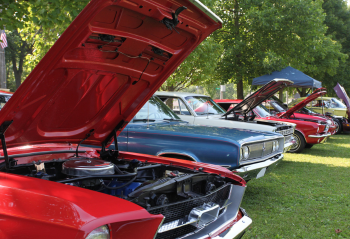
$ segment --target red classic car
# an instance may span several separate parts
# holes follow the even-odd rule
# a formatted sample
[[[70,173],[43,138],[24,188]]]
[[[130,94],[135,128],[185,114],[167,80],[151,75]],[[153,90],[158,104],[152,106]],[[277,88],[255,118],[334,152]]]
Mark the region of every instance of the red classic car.
[[[303,100],[292,107],[288,109],[289,108],[282,103],[276,96],[272,96],[268,102],[269,106],[274,108],[269,112],[281,118],[294,119],[309,121],[314,122],[322,122],[328,126],[328,132],[332,134],[336,134],[339,130],[339,125],[336,125],[333,119],[322,115],[313,115],[309,114],[297,113],[300,109],[304,108],[307,104],[321,96],[327,93],[324,91],[316,91]]]
[[[330,130],[329,128],[330,133],[335,134],[339,133],[342,131],[347,132],[349,127],[347,127],[347,123],[348,123],[346,118],[340,116],[336,116],[326,112],[323,114],[318,113],[306,107],[309,103],[315,101],[313,100],[321,99],[318,97],[321,97],[327,93],[325,88],[321,88],[317,89],[311,94],[303,100],[299,101],[301,100],[296,99],[296,100],[291,102],[292,108],[297,113],[293,113],[297,118],[301,118],[302,117],[306,119],[311,119],[312,121],[314,116],[323,118],[325,120],[330,124]],[[312,115],[312,118],[308,117]]]
[[[240,207],[246,184],[242,178],[219,166],[134,153],[119,152],[117,146],[114,151],[107,148],[126,125],[168,77],[199,43],[215,30],[221,27],[221,20],[198,1],[169,0],[155,1],[120,1],[92,0],[68,28],[1,110],[0,119],[0,136],[2,148],[0,167],[0,217],[1,223],[0,238],[100,239],[171,238],[240,238],[252,221]],[[82,144],[100,146],[99,150],[78,145]]]
[[[243,120],[253,120],[257,118],[268,120],[279,121],[287,122],[296,124],[296,127],[294,133],[295,142],[289,151],[290,152],[297,153],[302,152],[305,147],[310,148],[315,144],[322,143],[332,134],[328,132],[329,126],[322,120],[311,121],[309,120],[294,118],[288,118],[285,116],[271,115],[269,112],[261,103],[265,101],[271,97],[271,94],[265,93],[265,86],[264,86],[243,100],[231,100],[227,99],[223,100],[215,100],[220,106],[227,110],[226,117],[232,114],[232,118],[233,117],[241,118]],[[279,88],[283,89],[282,84]],[[267,85],[272,82],[265,84]],[[284,87],[288,86],[286,84]]]

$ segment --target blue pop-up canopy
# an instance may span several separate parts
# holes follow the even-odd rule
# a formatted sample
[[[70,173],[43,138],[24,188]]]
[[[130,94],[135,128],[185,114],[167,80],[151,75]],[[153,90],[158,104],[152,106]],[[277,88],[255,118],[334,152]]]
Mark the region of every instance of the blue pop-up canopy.
[[[300,71],[295,69],[292,67],[288,66],[280,71],[276,71],[271,73],[271,74],[264,75],[253,79],[252,85],[264,85],[272,80],[276,78],[282,78],[290,80],[294,82],[294,84],[290,86],[292,87],[313,88],[321,88],[322,86],[322,82],[316,80]]]

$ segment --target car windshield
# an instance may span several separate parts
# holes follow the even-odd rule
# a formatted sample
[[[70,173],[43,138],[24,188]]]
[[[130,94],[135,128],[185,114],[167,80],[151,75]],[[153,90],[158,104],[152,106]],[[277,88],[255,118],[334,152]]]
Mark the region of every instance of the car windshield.
[[[196,113],[197,115],[216,114],[214,115],[220,114],[224,114],[225,112],[225,110],[223,109],[217,104],[209,97],[199,96],[187,96],[189,97],[185,97],[185,99],[192,108]]]
[[[277,97],[273,96],[271,97],[269,102],[272,107],[278,112],[280,113],[282,112],[286,112],[288,109]]]
[[[332,98],[330,102],[329,108],[347,108],[345,104],[344,104],[339,100],[335,98]]]
[[[267,108],[262,105],[258,105],[254,110],[256,114],[257,114],[261,117],[263,118],[264,117],[268,117],[272,115],[269,113]]]
[[[151,121],[155,121],[172,120],[179,121],[181,120],[174,112],[170,110],[170,108],[163,103],[158,97],[152,96],[148,101],[139,111],[134,117],[132,122],[146,121],[150,120]]]
[[[13,95],[0,95],[0,110],[1,110],[11,97]]]
[[[318,113],[306,107],[305,107],[300,110],[299,111],[304,113],[313,114],[318,114]]]

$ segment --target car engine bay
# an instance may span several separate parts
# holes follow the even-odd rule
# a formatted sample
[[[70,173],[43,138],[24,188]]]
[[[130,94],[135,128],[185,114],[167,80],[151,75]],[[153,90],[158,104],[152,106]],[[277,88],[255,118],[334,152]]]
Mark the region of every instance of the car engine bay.
[[[142,162],[136,159],[130,160],[115,158],[104,160],[98,158],[73,157],[66,159],[54,159],[46,161],[35,161],[24,164],[17,164],[17,160],[11,158],[9,169],[4,163],[0,164],[0,171],[9,173],[52,181],[96,191],[121,198],[134,203],[144,208],[153,215],[162,214],[165,218],[163,225],[159,230],[157,238],[177,238],[202,229],[207,225],[214,221],[224,213],[229,205],[230,194],[234,185],[239,185],[234,180],[217,175],[204,172],[199,167],[199,170],[162,164],[154,164]],[[173,230],[179,228],[182,230]],[[205,222],[203,218],[207,218]]]

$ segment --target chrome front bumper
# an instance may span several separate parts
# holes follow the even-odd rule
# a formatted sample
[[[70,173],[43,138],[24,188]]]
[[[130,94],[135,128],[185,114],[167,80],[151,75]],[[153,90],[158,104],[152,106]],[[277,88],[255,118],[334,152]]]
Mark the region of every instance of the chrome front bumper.
[[[247,216],[243,216],[239,221],[235,223],[232,227],[222,234],[226,234],[222,236],[220,235],[213,238],[214,239],[237,239],[241,238],[244,234],[246,230],[252,223],[252,219]]]
[[[284,149],[283,153],[288,152],[291,148],[292,146],[296,141],[293,137],[290,141],[285,143],[284,145]]]
[[[263,177],[266,172],[271,170],[272,169],[283,159],[284,155],[280,154],[273,157],[262,162],[256,163],[249,165],[243,166],[237,169],[232,170],[232,172],[242,177],[246,181],[251,179]]]
[[[314,138],[320,138],[327,137],[331,135],[331,133],[325,133],[327,134],[317,135],[310,135],[307,137]]]

